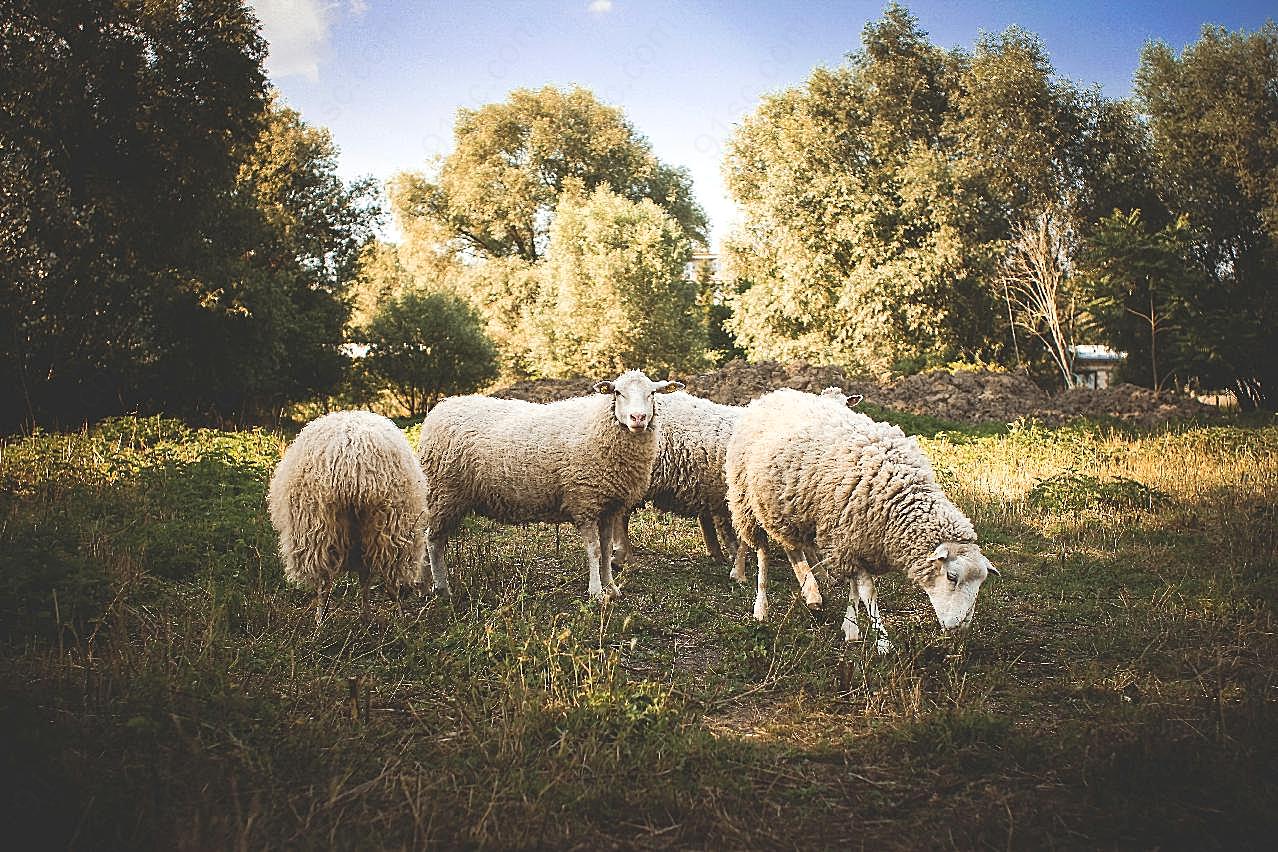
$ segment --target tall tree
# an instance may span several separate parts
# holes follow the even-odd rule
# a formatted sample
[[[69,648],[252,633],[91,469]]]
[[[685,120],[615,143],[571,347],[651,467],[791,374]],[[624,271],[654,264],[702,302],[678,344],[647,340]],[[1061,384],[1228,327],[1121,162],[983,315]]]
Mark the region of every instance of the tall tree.
[[[1232,387],[1242,407],[1278,408],[1278,292],[1274,271],[1278,266],[1278,26],[1271,21],[1255,33],[1232,33],[1218,27],[1204,26],[1200,39],[1177,56],[1165,43],[1150,44],[1143,53],[1136,78],[1136,92],[1149,120],[1164,199],[1174,212],[1186,216],[1194,233],[1193,252],[1206,277],[1190,303],[1197,320],[1181,329],[1195,341],[1184,349],[1198,354],[1192,371],[1207,385]]]
[[[194,3],[103,0],[11,0],[0,21],[0,195],[0,396],[7,426],[12,411],[36,421],[73,421],[145,402],[155,359],[156,304],[183,290],[197,299],[209,293],[193,272],[223,247],[216,232],[221,200],[233,193],[240,161],[237,154],[259,134],[267,91],[261,65],[266,51],[255,22],[239,0]]]
[[[606,183],[629,200],[650,199],[676,220],[689,240],[705,242],[705,216],[692,199],[690,178],[684,171],[661,164],[652,152],[650,144],[631,127],[619,110],[600,103],[589,91],[577,87],[569,91],[546,87],[536,91],[523,89],[513,91],[506,102],[487,105],[477,110],[460,109],[455,127],[455,147],[433,180],[412,174],[399,177],[400,207],[410,216],[437,222],[456,249],[480,258],[517,257],[533,263],[546,251],[554,208],[571,179],[589,190]]]
[[[697,285],[685,274],[691,248],[679,225],[650,200],[630,201],[601,185],[588,195],[570,190],[560,202],[552,229],[542,291],[532,314],[532,362],[548,375],[607,372],[636,367],[657,372],[699,367],[706,345],[705,307],[699,303]]]
[[[972,54],[933,47],[909,11],[895,4],[863,31],[862,48],[842,68],[815,70],[804,86],[767,98],[733,138],[725,166],[729,187],[746,212],[744,228],[727,244],[725,267],[741,288],[731,329],[752,356],[816,358],[874,370],[915,369],[965,355],[994,356],[1010,341],[1001,294],[993,286],[1016,228],[1033,224],[1046,208],[1103,209],[1128,192],[1123,183],[1141,170],[1140,145],[1131,136],[1137,125],[1130,113],[1055,76],[1039,39],[1019,29],[981,38]]]

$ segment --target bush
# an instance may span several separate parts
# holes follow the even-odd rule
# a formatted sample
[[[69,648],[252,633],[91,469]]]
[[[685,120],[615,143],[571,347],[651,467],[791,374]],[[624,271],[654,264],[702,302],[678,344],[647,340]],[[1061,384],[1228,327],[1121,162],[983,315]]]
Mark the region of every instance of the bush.
[[[427,409],[443,395],[474,391],[497,376],[497,351],[485,333],[479,315],[460,298],[447,293],[408,291],[383,303],[359,336],[369,349],[360,366],[374,388],[388,391],[412,416]]]

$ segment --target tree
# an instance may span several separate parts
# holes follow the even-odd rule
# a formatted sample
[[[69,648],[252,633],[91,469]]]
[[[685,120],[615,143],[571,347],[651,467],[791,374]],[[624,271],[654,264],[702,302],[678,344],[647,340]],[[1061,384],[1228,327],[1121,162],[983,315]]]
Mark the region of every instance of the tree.
[[[376,387],[387,389],[411,417],[429,409],[442,395],[474,391],[497,376],[496,349],[483,332],[481,319],[465,301],[449,293],[410,290],[384,302],[366,325],[355,336],[369,348],[360,365]]]
[[[1176,56],[1165,43],[1147,46],[1135,79],[1140,106],[1148,116],[1163,198],[1174,214],[1184,215],[1194,236],[1192,252],[1205,277],[1188,302],[1196,318],[1181,329],[1194,340],[1184,348],[1196,354],[1193,372],[1208,386],[1231,386],[1242,408],[1278,408],[1278,287],[1274,286],[1273,270],[1278,266],[1278,24],[1270,22],[1254,33],[1231,33],[1219,27],[1204,26],[1200,39]]]
[[[605,183],[630,201],[649,199],[676,220],[688,240],[705,242],[705,216],[692,199],[690,179],[685,171],[664,165],[656,159],[647,140],[638,135],[617,109],[600,104],[589,91],[577,87],[567,92],[549,86],[536,91],[521,89],[513,91],[506,102],[487,105],[477,110],[460,109],[455,127],[455,149],[444,161],[435,180],[412,174],[397,177],[398,207],[409,216],[437,223],[454,250],[478,258],[518,257],[530,263],[542,256],[548,243],[550,223],[559,198],[573,180],[589,191]]]
[[[261,65],[266,51],[255,20],[240,0],[193,3],[91,0],[77,3],[14,0],[0,23],[0,225],[0,429],[28,422],[68,424],[128,410],[158,410],[198,418],[256,418],[331,385],[344,368],[338,349],[347,311],[344,301],[357,256],[377,213],[368,183],[345,186],[336,176],[336,153],[328,136],[270,97]]]
[[[1043,344],[1062,377],[1064,388],[1074,387],[1073,359],[1077,313],[1077,303],[1071,280],[1076,233],[1067,213],[1049,209],[1040,214],[1033,222],[1018,227],[1009,243],[1000,278],[1013,328],[1020,327]]]
[[[533,359],[547,375],[594,374],[638,367],[656,373],[699,366],[706,346],[705,310],[699,303],[697,288],[685,271],[692,250],[680,226],[651,200],[631,201],[601,185],[588,195],[571,191],[560,201],[551,232],[543,289],[535,309]]]
[[[1128,365],[1148,364],[1148,372],[1137,371],[1132,378],[1148,381],[1151,388],[1159,391],[1170,377],[1178,374],[1184,379],[1191,377],[1195,355],[1184,346],[1193,336],[1184,334],[1192,312],[1191,302],[1194,290],[1201,285],[1202,275],[1195,274],[1188,220],[1184,217],[1156,231],[1151,230],[1138,209],[1127,213],[1116,211],[1099,222],[1084,253],[1085,270],[1086,326],[1117,349],[1128,352]]]
[[[874,371],[911,370],[964,357],[998,357],[1011,341],[997,307],[1004,297],[993,285],[1014,232],[1050,207],[1084,215],[1136,193],[1142,165],[1138,125],[1130,113],[1055,76],[1039,39],[1017,28],[980,39],[973,53],[943,51],[930,44],[912,14],[893,3],[881,19],[865,26],[860,50],[840,69],[816,69],[803,86],[767,98],[733,137],[725,167],[729,188],[745,211],[745,225],[724,247],[727,278],[739,288],[731,329],[752,357],[806,357]]]
[[[11,427],[18,411],[30,422],[73,422],[149,401],[155,352],[156,304],[182,291],[197,302],[214,291],[193,274],[209,256],[225,255],[216,224],[223,210],[218,202],[232,194],[240,161],[237,153],[257,138],[267,89],[261,66],[266,51],[255,22],[239,0],[211,0],[207,3],[11,0],[0,19],[0,213],[0,397],[5,414],[0,427]]]

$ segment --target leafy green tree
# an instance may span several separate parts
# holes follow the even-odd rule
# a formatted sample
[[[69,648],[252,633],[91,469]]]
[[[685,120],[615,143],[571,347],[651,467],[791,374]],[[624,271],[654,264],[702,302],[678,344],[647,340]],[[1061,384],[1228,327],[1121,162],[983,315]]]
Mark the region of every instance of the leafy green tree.
[[[296,113],[271,100],[261,66],[266,51],[253,16],[239,0],[194,3],[93,0],[75,3],[14,0],[0,21],[0,256],[0,429],[27,422],[72,423],[124,410],[156,410],[202,418],[255,418],[334,383],[344,366],[338,348],[347,310],[344,300],[358,253],[376,213],[369,184],[346,186],[335,175],[335,151],[326,132],[307,126]]]
[[[369,348],[359,366],[375,386],[389,391],[411,417],[425,411],[443,395],[474,391],[497,376],[496,349],[484,333],[481,319],[465,301],[450,293],[409,290],[382,303],[367,325],[358,331],[356,337]]]
[[[417,174],[398,177],[399,208],[409,216],[435,222],[455,249],[479,258],[519,257],[531,263],[543,255],[549,239],[549,225],[559,198],[573,180],[589,190],[606,183],[632,202],[649,198],[677,221],[688,239],[705,242],[705,216],[692,199],[690,178],[684,171],[659,163],[647,140],[637,134],[618,109],[603,105],[586,89],[561,90],[548,86],[536,91],[521,89],[513,91],[506,102],[487,105],[477,110],[460,109],[455,127],[455,149],[444,161],[434,181]]]
[[[1130,112],[1056,77],[1039,39],[1017,28],[980,39],[973,53],[943,51],[931,44],[910,12],[895,4],[864,30],[861,49],[841,68],[815,70],[804,85],[769,97],[742,125],[732,141],[725,169],[729,187],[745,211],[745,225],[725,247],[725,269],[740,291],[730,329],[751,356],[826,360],[873,371],[910,370],[963,357],[1001,358],[1011,342],[1002,293],[993,286],[1007,258],[1007,241],[1049,209],[1065,209],[1081,221],[1140,190],[1124,183],[1145,173],[1137,122]]]
[[[1218,27],[1205,26],[1199,40],[1177,55],[1164,43],[1150,44],[1143,53],[1136,78],[1136,93],[1149,121],[1163,196],[1172,212],[1185,216],[1194,235],[1192,251],[1205,277],[1189,300],[1196,318],[1180,328],[1187,337],[1183,351],[1198,353],[1192,370],[1207,386],[1231,386],[1243,408],[1278,408],[1278,293],[1273,272],[1278,266],[1278,24],[1270,22],[1254,33],[1232,33]]]
[[[212,0],[206,3],[149,3],[108,0],[10,0],[0,18],[0,240],[0,395],[6,428],[18,412],[27,421],[72,422],[152,401],[153,366],[163,358],[154,341],[165,303],[181,296],[196,304],[217,292],[197,274],[210,260],[228,255],[219,230],[223,200],[233,193],[242,150],[258,136],[267,88],[261,65],[266,51],[253,19],[239,0]]]
[[[1125,371],[1128,376],[1159,390],[1173,375],[1188,380],[1193,374],[1196,356],[1189,344],[1197,336],[1187,330],[1194,326],[1193,296],[1204,280],[1192,257],[1192,238],[1186,217],[1157,230],[1151,230],[1138,209],[1128,213],[1116,211],[1099,222],[1084,253],[1083,295],[1086,300],[1086,324],[1091,332],[1115,348],[1128,353]]]
[[[650,200],[630,201],[602,185],[588,195],[569,191],[560,202],[551,232],[543,289],[534,308],[532,360],[548,375],[590,374],[638,367],[658,373],[700,365],[706,345],[705,308],[699,303],[697,285],[685,274],[691,248],[679,224]]]

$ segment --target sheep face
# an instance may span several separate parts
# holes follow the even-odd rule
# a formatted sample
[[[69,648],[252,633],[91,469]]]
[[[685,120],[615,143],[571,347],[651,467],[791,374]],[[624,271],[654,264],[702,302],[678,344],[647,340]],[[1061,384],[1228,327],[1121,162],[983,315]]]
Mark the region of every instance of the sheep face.
[[[918,582],[928,595],[943,629],[960,633],[965,632],[971,624],[975,610],[977,593],[987,576],[999,573],[974,543],[942,543],[929,558],[931,571]]]
[[[669,393],[682,389],[685,384],[675,381],[653,381],[640,371],[628,371],[612,381],[600,381],[594,386],[597,393],[613,395],[613,413],[617,423],[635,434],[652,428],[655,412],[654,394],[659,393]]]

